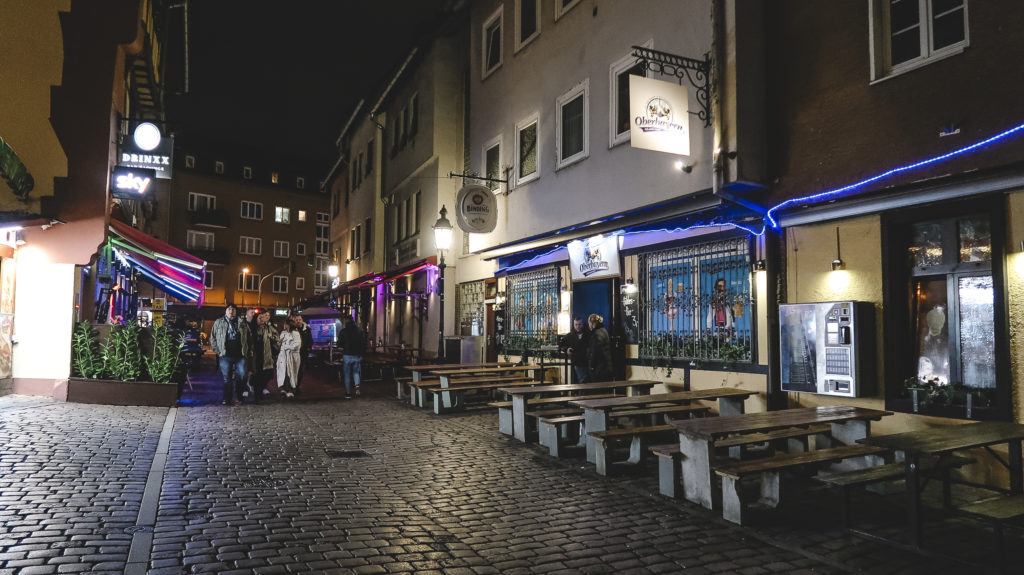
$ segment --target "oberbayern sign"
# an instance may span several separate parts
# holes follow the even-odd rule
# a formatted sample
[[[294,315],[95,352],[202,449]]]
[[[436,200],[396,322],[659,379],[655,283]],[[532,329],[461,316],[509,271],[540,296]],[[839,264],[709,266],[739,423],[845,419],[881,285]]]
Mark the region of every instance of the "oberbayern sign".
[[[631,147],[665,152],[677,155],[690,155],[689,133],[688,92],[686,87],[668,82],[631,75],[629,76],[630,102]]]
[[[567,247],[569,256],[571,277],[573,281],[581,281],[620,276],[619,247],[619,236],[597,236],[584,240],[578,240],[570,242]]]

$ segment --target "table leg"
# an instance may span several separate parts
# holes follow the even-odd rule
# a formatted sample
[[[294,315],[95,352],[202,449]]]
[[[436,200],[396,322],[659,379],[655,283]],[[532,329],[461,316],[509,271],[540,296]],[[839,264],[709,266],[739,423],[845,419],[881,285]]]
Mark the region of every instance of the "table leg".
[[[645,386],[636,386],[630,385],[626,387],[626,396],[628,397],[645,395],[649,395],[649,387]]]
[[[713,487],[710,462],[711,458],[711,446],[709,441],[702,439],[691,439],[680,433],[681,477],[685,499],[698,504],[708,509],[712,509]]]
[[[525,416],[527,401],[525,395],[513,395],[512,402],[513,437],[519,441],[526,442],[526,423]]]
[[[919,468],[918,455],[915,453],[907,453],[905,461],[905,479],[908,501],[907,508],[908,534],[910,539],[909,543],[915,547],[919,547],[921,536],[920,511],[920,497]]]
[[[585,425],[582,433],[587,434],[586,445],[586,452],[587,462],[596,464],[597,458],[597,450],[596,441],[588,435],[590,432],[607,430],[607,417],[605,411],[585,409],[584,416],[584,421]]]
[[[452,393],[446,391],[440,393],[440,406],[436,406],[435,407],[435,412],[440,414],[440,407],[442,407],[447,410],[454,407],[454,403]],[[440,387],[445,388],[449,387],[449,380],[445,377],[440,377]]]
[[[719,415],[722,416],[738,415],[743,414],[745,409],[744,406],[745,398],[723,397],[719,399]]]
[[[1022,441],[1019,439],[1008,441],[1008,458],[1010,478],[1010,490],[1012,494],[1017,495],[1024,494],[1024,459],[1022,459]]]

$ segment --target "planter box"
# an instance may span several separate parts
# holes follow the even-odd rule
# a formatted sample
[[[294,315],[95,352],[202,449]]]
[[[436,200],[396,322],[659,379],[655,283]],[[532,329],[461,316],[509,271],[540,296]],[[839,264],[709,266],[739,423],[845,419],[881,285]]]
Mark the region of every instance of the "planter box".
[[[177,400],[177,384],[163,384],[151,382],[130,382],[96,379],[69,378],[68,383],[67,401],[72,402],[92,404],[135,406],[173,407]]]

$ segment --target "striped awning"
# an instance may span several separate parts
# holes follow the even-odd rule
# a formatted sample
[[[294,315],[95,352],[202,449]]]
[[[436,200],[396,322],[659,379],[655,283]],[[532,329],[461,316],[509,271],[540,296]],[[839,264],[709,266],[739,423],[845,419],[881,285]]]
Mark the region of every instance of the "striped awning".
[[[110,220],[108,241],[115,253],[140,273],[144,279],[177,298],[202,305],[204,294],[204,282],[206,262],[182,250],[116,220]]]

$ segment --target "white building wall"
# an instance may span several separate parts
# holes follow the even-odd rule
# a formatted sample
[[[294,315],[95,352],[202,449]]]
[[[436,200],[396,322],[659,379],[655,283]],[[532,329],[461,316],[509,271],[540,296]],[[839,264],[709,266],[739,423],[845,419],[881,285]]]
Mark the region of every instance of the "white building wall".
[[[15,291],[15,317],[13,355],[13,376],[15,383],[15,393],[19,393],[19,384],[28,383],[33,394],[53,395],[56,390],[63,388],[66,398],[66,381],[70,374],[71,356],[71,338],[74,325],[74,310],[75,265],[69,264],[57,264],[46,261],[47,256],[31,246],[18,249]]]

